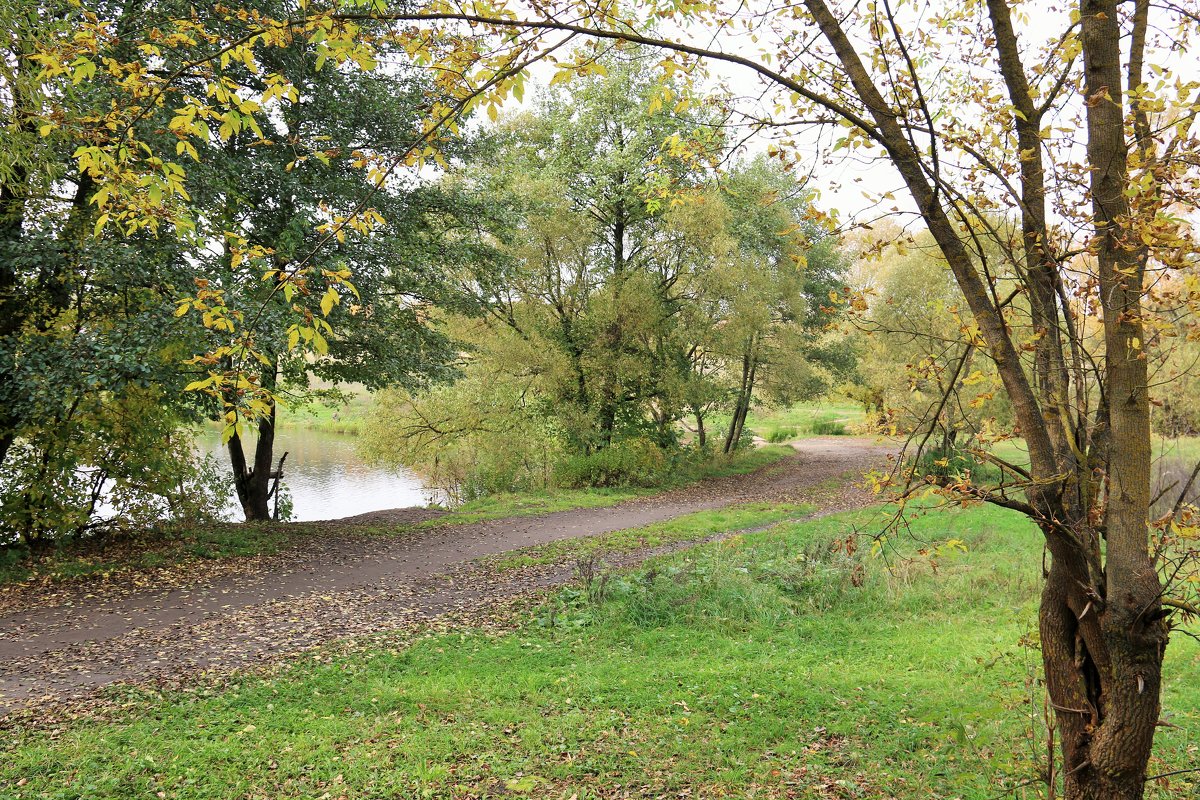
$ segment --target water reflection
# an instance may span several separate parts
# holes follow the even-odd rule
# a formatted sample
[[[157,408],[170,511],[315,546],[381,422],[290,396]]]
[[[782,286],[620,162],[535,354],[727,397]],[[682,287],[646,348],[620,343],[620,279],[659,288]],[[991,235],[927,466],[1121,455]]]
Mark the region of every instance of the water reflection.
[[[1156,499],[1150,513],[1152,519],[1157,518],[1171,511],[1182,494],[1184,502],[1194,504],[1200,503],[1200,475],[1188,486],[1196,465],[1194,461],[1177,456],[1164,456],[1156,461],[1154,467],[1154,479],[1152,483],[1152,497]]]
[[[293,520],[300,521],[335,519],[377,510],[426,505],[436,499],[436,492],[426,489],[420,477],[411,471],[382,468],[366,464],[354,451],[354,437],[302,429],[280,429],[275,441],[275,461],[285,451],[289,452],[284,469],[284,483],[293,500]],[[220,430],[204,429],[197,438],[197,444],[202,453],[215,455],[228,470],[228,457],[221,443]],[[226,514],[231,519],[241,519],[240,506],[232,496]]]

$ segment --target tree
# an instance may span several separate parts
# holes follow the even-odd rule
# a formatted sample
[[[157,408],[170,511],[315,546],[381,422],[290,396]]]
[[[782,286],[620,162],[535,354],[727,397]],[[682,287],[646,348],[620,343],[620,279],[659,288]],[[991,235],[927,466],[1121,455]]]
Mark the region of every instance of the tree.
[[[988,447],[1012,427],[1011,412],[1000,390],[999,379],[990,360],[979,356],[978,343],[969,324],[964,324],[964,300],[929,234],[908,237],[897,228],[863,254],[851,288],[872,294],[869,312],[853,315],[847,328],[855,332],[859,359],[848,393],[862,400],[871,422],[881,431],[924,439],[927,464],[946,461],[961,462],[970,449]],[[996,283],[1002,294],[1012,293],[1014,282],[1004,274]]]
[[[447,242],[437,243],[438,232],[463,208],[436,187],[390,181],[375,186],[360,163],[392,161],[419,137],[419,110],[433,90],[422,74],[404,66],[397,53],[380,52],[398,65],[386,73],[316,69],[316,47],[299,42],[267,53],[227,78],[247,87],[261,84],[267,75],[284,76],[290,88],[270,113],[264,109],[245,111],[236,131],[199,147],[200,163],[191,171],[189,209],[200,232],[224,245],[200,252],[199,275],[213,276],[206,290],[222,292],[221,314],[246,320],[257,362],[248,377],[230,383],[214,379],[235,359],[227,349],[222,364],[203,359],[200,382],[220,404],[212,410],[219,415],[242,406],[241,391],[250,384],[264,391],[246,419],[257,435],[248,453],[248,437],[235,423],[226,440],[236,493],[247,521],[268,521],[283,468],[283,457],[276,463],[277,397],[300,404],[309,398],[312,375],[334,384],[357,383],[371,389],[400,385],[412,389],[449,377],[458,351],[430,321],[429,308],[436,299],[453,300],[432,259],[447,257]],[[348,218],[369,195],[373,223],[370,235],[343,237],[328,248],[320,246],[331,220]],[[321,297],[321,316],[296,306],[296,294],[277,280],[263,280],[264,267],[282,273],[301,262],[312,272],[302,285],[306,294]],[[212,326],[205,352],[218,352],[234,343],[229,326]],[[353,274],[353,292],[338,291],[340,282]],[[444,156],[461,155],[462,147],[445,146]],[[238,246],[263,258],[239,258]],[[303,339],[316,353],[298,347]]]
[[[114,101],[113,86],[100,81],[77,84],[44,79],[34,56],[50,39],[71,32],[70,8],[20,3],[3,11],[4,49],[0,78],[5,144],[0,165],[0,525],[0,542],[41,545],[63,535],[91,533],[130,522],[202,516],[211,511],[212,493],[198,484],[199,471],[186,440],[175,429],[195,417],[180,393],[186,381],[179,364],[184,345],[196,332],[172,318],[171,285],[190,281],[193,274],[179,256],[178,240],[136,232],[126,239],[91,235],[96,215],[87,198],[98,187],[73,164],[71,143],[38,123],[42,115],[84,116]],[[119,29],[125,30],[138,7],[132,3],[111,9]]]
[[[560,404],[573,449],[585,454],[608,447],[624,436],[636,436],[648,413],[664,445],[676,418],[667,389],[689,365],[679,357],[671,329],[687,299],[690,283],[704,266],[680,257],[670,205],[657,198],[698,193],[722,148],[701,107],[695,112],[663,108],[660,88],[643,53],[611,55],[591,63],[595,74],[572,83],[570,90],[552,86],[540,99],[538,110],[505,122],[493,160],[474,171],[475,191],[508,206],[493,235],[505,243],[509,269],[499,275],[469,276],[468,282],[477,288],[479,303],[502,329],[496,336],[514,336],[528,343],[529,367],[543,374],[542,388]]]
[[[821,307],[831,292],[842,288],[844,270],[836,248],[836,238],[820,227],[803,186],[776,163],[761,158],[732,170],[721,182],[719,200],[727,209],[727,229],[733,247],[715,276],[719,284],[712,293],[718,300],[715,316],[709,320],[708,329],[717,332],[711,349],[723,355],[735,383],[731,423],[723,447],[727,454],[738,446],[757,386],[764,385],[769,394],[787,404],[821,395],[833,382],[833,376],[850,366],[853,359],[849,349],[838,345],[823,335],[832,318]]]

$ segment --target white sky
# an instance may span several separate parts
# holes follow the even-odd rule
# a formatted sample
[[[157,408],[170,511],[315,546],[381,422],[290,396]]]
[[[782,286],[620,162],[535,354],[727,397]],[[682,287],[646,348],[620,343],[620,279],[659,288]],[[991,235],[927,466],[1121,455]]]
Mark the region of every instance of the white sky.
[[[843,156],[824,164],[819,155],[820,148],[829,146],[828,132],[823,143],[818,143],[816,133],[796,136],[798,149],[808,155],[804,168],[813,170],[811,186],[819,192],[819,206],[827,210],[836,209],[843,224],[853,220],[869,222],[873,218],[898,211],[912,213],[915,209],[899,177],[886,159],[848,158]],[[1055,39],[1068,23],[1067,16],[1071,7],[1039,0],[1029,0],[1014,11],[1019,34],[1028,47],[1025,55],[1027,70],[1036,60],[1035,49],[1045,41]],[[745,68],[723,62],[710,62],[709,70],[714,77],[740,96],[755,97],[762,94],[764,85],[761,78]],[[1181,52],[1172,53],[1160,51],[1146,60],[1166,67],[1169,74],[1185,80],[1200,80],[1200,64],[1195,57]],[[727,32],[712,46],[751,57],[763,49],[764,41],[753,45],[745,35],[735,36]],[[908,19],[911,26],[919,26],[920,7],[909,4],[896,9],[901,20]],[[531,71],[535,81],[544,83],[554,71],[549,65],[540,64]],[[764,136],[747,142],[748,152],[764,151],[768,143]],[[893,191],[895,199],[878,204],[864,195],[864,191],[877,196]],[[951,61],[954,54],[930,54],[930,63],[935,64],[940,57]],[[702,45],[710,45],[710,33],[695,42]],[[739,3],[738,8],[752,7],[752,0],[746,4]],[[933,0],[933,6],[950,0]],[[535,92],[526,93],[527,101]],[[511,110],[515,105],[511,102],[506,107]],[[1026,18],[1023,22],[1019,16],[1023,12]]]

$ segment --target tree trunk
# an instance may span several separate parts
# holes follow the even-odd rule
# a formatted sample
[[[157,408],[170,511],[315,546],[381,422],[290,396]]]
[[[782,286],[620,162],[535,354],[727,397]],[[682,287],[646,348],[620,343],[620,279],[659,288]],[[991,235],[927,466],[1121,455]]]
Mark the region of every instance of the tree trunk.
[[[272,519],[269,506],[271,470],[273,456],[275,410],[273,405],[271,414],[259,421],[257,442],[255,446],[253,466],[248,465],[241,438],[236,434],[229,439],[228,448],[234,475],[235,490],[247,522],[268,521]]]
[[[751,402],[757,367],[756,359],[748,352],[743,358],[743,367],[741,381],[729,430],[727,434],[723,452],[728,455],[737,449]]]
[[[749,356],[744,354],[743,359],[742,372],[737,396],[723,448],[725,454],[731,453],[735,447],[738,437],[739,420],[749,373]]]
[[[1096,259],[1104,328],[1103,407],[1093,445],[1103,446],[1099,464],[1109,485],[1106,507],[1090,508],[1089,493],[1077,491],[1091,480],[1091,463],[1076,463],[1066,405],[1061,343],[1053,297],[1058,267],[1046,250],[1042,167],[1039,160],[1022,157],[1023,225],[1035,323],[1044,339],[1035,360],[1036,383],[1025,374],[998,303],[990,296],[943,204],[945,195],[931,180],[922,158],[825,0],[804,1],[875,123],[874,133],[904,180],[961,289],[1000,376],[1029,450],[1032,480],[1026,512],[1043,527],[1051,560],[1042,600],[1040,623],[1047,686],[1062,737],[1065,800],[1140,800],[1158,714],[1161,664],[1168,634],[1161,606],[1161,585],[1149,550],[1150,450],[1149,406],[1142,299],[1146,251],[1130,219],[1128,159],[1122,86],[1120,14],[1115,0],[1080,0],[1080,40],[1084,57],[1089,175],[1095,236],[1091,245]],[[989,4],[1002,67],[1017,111],[1028,99],[1004,4]],[[1130,82],[1140,83],[1140,37],[1135,29]],[[1035,128],[1022,125],[1021,138],[1041,156]],[[1094,511],[1104,520],[1102,530],[1085,524]]]
[[[600,435],[602,447],[612,446],[615,429],[616,407],[617,403],[615,393],[610,387],[606,385],[603,395],[603,399],[599,414]]]
[[[1116,0],[1083,0],[1080,10],[1087,112],[1088,148],[1096,255],[1103,313],[1108,405],[1108,503],[1105,515],[1106,562],[1102,579],[1092,574],[1090,585],[1101,584],[1092,609],[1076,608],[1083,598],[1072,599],[1070,583],[1082,576],[1061,543],[1051,552],[1058,569],[1056,586],[1046,584],[1051,607],[1043,610],[1044,626],[1058,637],[1070,632],[1070,621],[1062,608],[1064,595],[1078,625],[1076,655],[1090,705],[1089,725],[1062,731],[1064,756],[1072,752],[1076,764],[1064,764],[1065,796],[1070,800],[1140,800],[1160,709],[1161,666],[1168,635],[1161,604],[1162,587],[1149,550],[1151,455],[1147,364],[1141,299],[1147,254],[1131,224],[1129,203],[1124,191],[1129,181],[1121,69],[1121,34]],[[1045,656],[1048,685],[1051,673],[1071,674],[1056,647]],[[1057,695],[1070,690],[1057,680],[1050,693],[1057,707],[1065,704]],[[1082,715],[1058,708],[1059,721]]]
[[[231,461],[236,492],[247,522],[268,521],[272,519],[269,502],[272,494],[271,484],[276,415],[276,405],[271,401],[270,414],[258,421],[258,432],[252,467],[247,461],[241,437],[235,433],[230,439],[227,446]],[[264,375],[264,385],[274,389],[276,368],[271,366]]]
[[[1047,689],[1056,715],[1061,744],[1064,800],[1140,800],[1143,795],[1145,772],[1158,719],[1162,654],[1166,644],[1166,627],[1159,612],[1145,613],[1127,597],[1108,604],[1088,589],[1088,565],[1061,536],[1048,533],[1052,561],[1042,595],[1039,624]]]

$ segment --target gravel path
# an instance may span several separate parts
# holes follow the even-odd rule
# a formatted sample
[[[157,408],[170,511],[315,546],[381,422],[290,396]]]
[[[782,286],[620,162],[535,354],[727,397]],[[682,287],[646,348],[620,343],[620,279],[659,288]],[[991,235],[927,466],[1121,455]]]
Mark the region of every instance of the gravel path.
[[[85,699],[115,681],[175,685],[204,674],[254,666],[343,637],[401,629],[443,614],[480,609],[495,601],[571,580],[571,568],[564,564],[513,574],[493,574],[478,559],[533,545],[639,527],[693,512],[748,502],[806,501],[836,508],[868,502],[867,494],[846,488],[848,478],[882,462],[889,448],[871,440],[832,436],[796,442],[797,455],[751,474],[705,481],[689,487],[604,508],[583,509],[413,531],[393,538],[347,534],[355,524],[374,526],[413,521],[430,516],[424,509],[398,509],[338,521],[337,533],[301,549],[255,561],[251,570],[206,576],[199,570],[181,586],[116,588],[92,594],[74,590],[49,596],[19,597],[0,613],[0,721],[11,712]],[[624,559],[632,564],[651,552]]]

